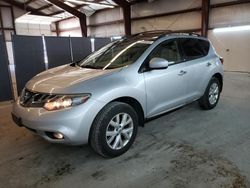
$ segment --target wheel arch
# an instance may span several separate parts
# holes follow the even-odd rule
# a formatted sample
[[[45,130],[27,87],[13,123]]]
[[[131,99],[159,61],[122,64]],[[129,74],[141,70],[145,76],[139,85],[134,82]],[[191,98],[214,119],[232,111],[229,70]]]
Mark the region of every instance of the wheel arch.
[[[95,118],[97,117],[100,112],[101,112],[104,107],[105,109],[105,106],[113,102],[118,101],[116,102],[121,102],[125,103],[129,105],[135,110],[138,115],[139,121],[139,126],[143,127],[144,125],[145,118],[144,114],[144,110],[143,110],[142,106],[139,101],[132,97],[124,96],[125,97],[121,97],[114,99],[108,103],[104,106],[102,108],[97,114]],[[90,135],[92,134],[93,124],[95,120],[93,120],[92,124],[89,131],[88,142],[89,144],[90,142]]]
[[[221,85],[220,89],[220,93],[222,91],[223,87],[223,77],[220,73],[216,73],[211,77],[214,77],[218,79]]]
[[[125,103],[131,106],[136,112],[138,116],[139,120],[139,126],[143,126],[142,127],[144,126],[144,122],[145,118],[144,115],[144,111],[142,107],[142,106],[139,101],[132,97],[131,97],[125,96],[127,97],[120,97],[115,99],[110,102],[112,102],[116,101]]]

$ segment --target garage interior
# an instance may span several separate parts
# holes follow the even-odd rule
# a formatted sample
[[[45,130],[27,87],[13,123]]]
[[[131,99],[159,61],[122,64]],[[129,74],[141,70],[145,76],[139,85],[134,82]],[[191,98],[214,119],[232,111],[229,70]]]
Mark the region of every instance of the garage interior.
[[[245,188],[250,187],[250,78],[250,0],[103,0],[0,0],[0,134],[0,187],[130,187],[152,187],[195,188],[205,187],[222,188]],[[11,113],[12,103],[17,99],[28,80],[42,71],[82,59],[110,42],[138,33],[154,30],[170,30],[174,32],[189,33],[196,33],[209,39],[215,47],[217,53],[224,58],[224,82],[220,100],[217,107],[209,111],[202,111],[196,101],[177,110],[164,114],[145,123],[145,127],[140,127],[135,141],[130,150],[121,156],[111,159],[105,159],[93,152],[89,146],[70,146],[49,143],[23,128],[19,128],[12,120]]]

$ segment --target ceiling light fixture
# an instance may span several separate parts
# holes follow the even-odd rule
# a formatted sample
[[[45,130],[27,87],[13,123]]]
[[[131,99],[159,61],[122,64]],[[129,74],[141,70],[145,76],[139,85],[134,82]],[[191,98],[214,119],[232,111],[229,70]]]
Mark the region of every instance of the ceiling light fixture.
[[[66,0],[67,2],[71,2],[79,4],[93,5],[97,6],[101,6],[107,8],[114,8],[114,5],[105,4],[101,3],[97,3],[85,1],[77,0]]]
[[[250,30],[250,25],[245,25],[243,26],[238,26],[228,27],[220,28],[216,28],[212,31],[219,33],[220,32],[228,32],[239,31],[243,31]]]

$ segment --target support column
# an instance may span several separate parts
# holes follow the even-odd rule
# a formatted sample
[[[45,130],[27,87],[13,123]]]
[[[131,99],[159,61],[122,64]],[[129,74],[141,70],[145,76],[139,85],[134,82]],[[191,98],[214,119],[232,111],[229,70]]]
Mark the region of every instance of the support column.
[[[60,35],[59,26],[59,21],[58,21],[56,22],[55,23],[56,35],[59,36]]]
[[[201,26],[202,30],[201,32],[202,36],[207,37],[209,24],[209,14],[210,4],[210,0],[202,0],[202,19],[201,23],[202,21]]]
[[[123,8],[123,13],[124,23],[124,27],[125,35],[127,36],[131,35],[131,6],[129,5],[124,7]]]
[[[86,20],[86,16],[83,18],[79,18],[80,25],[82,33],[82,37],[87,37],[87,27]]]
[[[123,11],[123,15],[124,27],[125,35],[127,36],[131,35],[131,5],[128,1],[124,0],[113,0],[115,3],[121,7]]]

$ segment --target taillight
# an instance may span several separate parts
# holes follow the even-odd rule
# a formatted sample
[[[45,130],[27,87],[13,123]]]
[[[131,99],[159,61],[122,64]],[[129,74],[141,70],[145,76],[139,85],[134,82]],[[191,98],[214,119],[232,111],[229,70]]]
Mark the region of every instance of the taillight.
[[[223,65],[224,61],[223,57],[220,57],[220,60]]]

